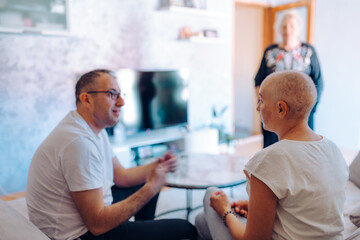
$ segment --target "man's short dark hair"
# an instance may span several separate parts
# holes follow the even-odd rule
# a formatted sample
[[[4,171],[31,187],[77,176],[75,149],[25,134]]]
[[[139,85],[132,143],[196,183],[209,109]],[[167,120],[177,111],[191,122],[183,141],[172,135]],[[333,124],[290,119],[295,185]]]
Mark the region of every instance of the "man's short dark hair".
[[[75,88],[76,105],[77,104],[81,103],[80,101],[80,97],[79,97],[81,93],[86,92],[92,90],[96,90],[94,89],[97,82],[97,78],[101,76],[102,73],[108,74],[115,78],[116,78],[115,74],[111,71],[106,69],[97,69],[83,74],[77,82]]]

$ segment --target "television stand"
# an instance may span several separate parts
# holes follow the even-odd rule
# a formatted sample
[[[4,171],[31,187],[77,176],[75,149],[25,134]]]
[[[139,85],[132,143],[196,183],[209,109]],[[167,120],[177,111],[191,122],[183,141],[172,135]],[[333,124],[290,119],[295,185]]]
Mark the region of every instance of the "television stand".
[[[110,136],[109,139],[113,146],[113,149],[121,164],[126,168],[132,167],[138,165],[150,158],[161,156],[164,151],[170,150],[175,153],[180,152],[195,153],[218,153],[218,130],[207,128],[190,132],[184,131],[184,128],[171,128],[169,129],[164,129],[147,133],[141,133],[126,139],[122,139],[116,136]]]

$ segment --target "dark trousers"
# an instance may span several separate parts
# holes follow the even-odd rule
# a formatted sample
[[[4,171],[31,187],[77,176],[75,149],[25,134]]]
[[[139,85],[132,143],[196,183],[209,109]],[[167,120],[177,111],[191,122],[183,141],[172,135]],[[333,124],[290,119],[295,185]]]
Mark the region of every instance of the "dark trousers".
[[[158,194],[154,197],[145,205],[134,215],[135,219],[135,221],[148,220],[154,220],[156,207],[159,194]],[[140,189],[143,185],[127,188],[119,188],[114,185],[111,189],[112,191],[113,200],[113,204],[121,201],[125,199]]]
[[[197,230],[192,224],[185,220],[181,219],[168,219],[154,220],[156,205],[159,194],[152,199],[141,209],[135,214],[135,221],[127,221],[106,233],[99,236],[95,236],[89,232],[86,233],[79,238],[82,240],[138,240],[152,240],[193,239],[197,239]],[[120,188],[112,186],[113,203],[123,200],[138,190],[141,186],[126,188]]]
[[[263,140],[263,146],[264,148],[273,144],[277,142],[278,140],[278,135],[273,132],[268,131],[263,128],[263,124],[262,126]],[[314,128],[314,112],[311,112],[309,117],[308,122],[309,127],[313,130]]]

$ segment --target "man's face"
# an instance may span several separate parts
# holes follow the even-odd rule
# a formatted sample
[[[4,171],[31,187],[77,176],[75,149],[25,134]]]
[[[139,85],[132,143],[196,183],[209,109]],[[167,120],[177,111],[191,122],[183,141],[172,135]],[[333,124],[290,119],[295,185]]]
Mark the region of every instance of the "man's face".
[[[274,131],[273,127],[276,120],[276,105],[272,99],[271,98],[271,93],[270,88],[268,84],[264,84],[260,86],[259,94],[259,98],[257,107],[257,111],[259,111],[262,123],[263,123],[263,128],[269,131]]]
[[[125,104],[124,99],[120,96],[117,100],[112,98],[110,93],[98,93],[93,95],[93,107],[92,112],[94,122],[97,128],[102,129],[108,127],[114,126],[119,120],[120,111],[121,107]],[[97,82],[97,88],[93,91],[112,91],[115,93],[119,93],[120,89],[116,80],[112,76],[108,74],[102,73]]]

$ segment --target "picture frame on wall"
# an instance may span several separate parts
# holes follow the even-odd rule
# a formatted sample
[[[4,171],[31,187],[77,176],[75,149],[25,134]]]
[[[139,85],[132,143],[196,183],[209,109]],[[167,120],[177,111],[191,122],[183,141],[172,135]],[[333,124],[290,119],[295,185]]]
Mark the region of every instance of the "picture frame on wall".
[[[218,34],[217,30],[213,29],[204,29],[203,32],[204,37],[213,38],[217,38],[218,36]]]

